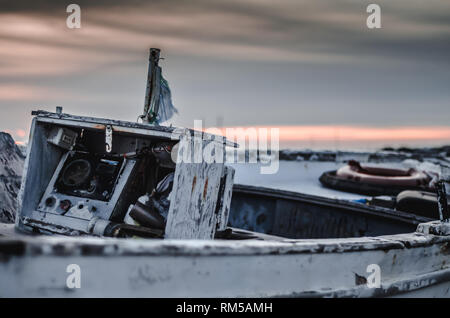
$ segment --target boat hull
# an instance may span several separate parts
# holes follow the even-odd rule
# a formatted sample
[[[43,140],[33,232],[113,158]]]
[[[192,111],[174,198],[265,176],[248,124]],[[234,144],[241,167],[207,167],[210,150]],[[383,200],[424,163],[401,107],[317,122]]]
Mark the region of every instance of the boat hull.
[[[230,226],[251,231],[296,239],[328,238],[369,237],[414,232],[419,224],[431,221],[429,217],[418,216],[410,213],[343,200],[323,197],[301,193],[253,186],[234,184],[233,195],[231,203],[229,221]]]
[[[146,239],[142,240],[91,238],[11,236],[0,239],[0,297],[323,297],[448,297],[450,286],[450,237],[418,233],[412,233],[369,238],[265,241],[250,240],[238,241],[217,240],[213,241],[163,240]],[[67,282],[71,274],[66,271],[71,263],[80,267],[80,288],[69,288]],[[379,266],[381,286],[377,287],[368,284],[371,275],[367,268],[372,264]]]

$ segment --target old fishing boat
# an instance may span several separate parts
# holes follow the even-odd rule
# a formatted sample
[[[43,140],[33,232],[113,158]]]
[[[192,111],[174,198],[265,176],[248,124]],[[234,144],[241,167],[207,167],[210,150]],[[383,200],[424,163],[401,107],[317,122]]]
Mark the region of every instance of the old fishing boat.
[[[197,132],[149,124],[156,114],[160,87],[159,51],[151,50],[144,124],[63,114],[61,109],[54,113],[39,111],[34,113],[20,195],[20,205],[15,226],[0,224],[0,297],[242,297],[305,297],[450,296],[450,227],[446,205],[441,203],[435,217],[426,217],[380,207],[292,192],[245,186],[233,185],[234,170],[220,161],[217,151],[235,143],[204,134],[196,146],[193,137]],[[195,146],[214,155],[210,161],[188,162]]]

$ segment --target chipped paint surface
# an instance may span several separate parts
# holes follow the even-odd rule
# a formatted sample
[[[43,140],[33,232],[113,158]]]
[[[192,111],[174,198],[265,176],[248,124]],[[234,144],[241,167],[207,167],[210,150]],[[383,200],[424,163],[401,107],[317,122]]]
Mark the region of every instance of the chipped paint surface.
[[[0,291],[0,296],[51,296],[78,297],[101,296],[132,297],[270,297],[276,296],[291,297],[351,297],[406,296],[412,291],[415,295],[447,297],[450,284],[449,252],[450,237],[416,233],[368,238],[264,241],[251,240],[235,241],[122,239],[83,237],[78,238],[47,236],[32,237],[16,235],[0,238],[0,277],[3,286],[9,287]],[[78,264],[82,267],[84,287],[79,290],[67,290],[64,286],[66,275],[65,266],[72,263]],[[363,282],[368,276],[366,269],[369,264],[378,264],[381,269],[381,288],[368,288]]]
[[[76,254],[83,249],[94,247],[97,252],[102,251],[99,255],[106,256],[131,255],[139,255],[143,256],[150,255],[205,255],[209,256],[216,255],[273,255],[294,254],[337,253],[372,251],[387,251],[397,249],[407,249],[419,247],[429,247],[435,245],[445,246],[450,243],[450,236],[442,236],[426,235],[419,233],[412,233],[375,237],[348,238],[338,239],[301,239],[297,240],[289,239],[277,241],[245,240],[232,241],[226,240],[176,240],[140,239],[136,240],[128,239],[102,238],[91,237],[25,236],[1,237],[0,245],[4,246],[12,242],[19,242],[27,247],[32,255],[56,255],[54,248],[64,246],[64,250],[69,254]]]
[[[224,167],[224,163],[207,163],[204,159],[199,163],[186,162],[182,161],[177,163],[174,178],[173,188],[171,194],[171,201],[165,231],[165,238],[172,239],[213,239],[215,234],[216,226],[217,222],[216,207],[219,196],[219,190]],[[195,141],[187,136],[183,136],[180,141],[178,151],[178,158],[187,158],[192,157],[192,150],[195,146]],[[205,143],[201,143],[200,147],[205,147]],[[231,201],[231,196],[227,198]]]
[[[418,225],[417,231],[421,233],[445,236],[449,236],[450,234],[450,223],[446,222],[434,221],[430,222],[424,223]]]
[[[217,216],[218,230],[226,230],[230,213],[231,202],[233,190],[234,179],[235,169],[225,165],[224,170],[224,176],[223,193],[221,199],[219,210]]]

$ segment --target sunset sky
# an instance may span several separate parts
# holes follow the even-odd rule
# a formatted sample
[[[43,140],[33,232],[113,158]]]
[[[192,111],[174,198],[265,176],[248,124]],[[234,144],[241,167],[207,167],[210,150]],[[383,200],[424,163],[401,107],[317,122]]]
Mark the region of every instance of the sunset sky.
[[[316,147],[324,140],[337,147],[356,140],[362,143],[377,142],[377,146],[406,144],[425,145],[450,144],[450,1],[438,0],[357,1],[309,0],[237,0],[77,1],[0,1],[0,131],[9,131],[18,142],[27,141],[32,109],[54,110],[60,104],[69,113],[134,121],[143,109],[149,47],[160,47],[164,58],[160,63],[172,90],[173,102],[180,112],[170,123],[191,128],[195,119],[203,119],[207,126],[258,126],[281,127],[281,139],[290,147]],[[366,28],[366,7],[371,2],[381,6],[382,29]],[[69,29],[66,25],[66,6],[76,2],[81,8],[81,29]]]

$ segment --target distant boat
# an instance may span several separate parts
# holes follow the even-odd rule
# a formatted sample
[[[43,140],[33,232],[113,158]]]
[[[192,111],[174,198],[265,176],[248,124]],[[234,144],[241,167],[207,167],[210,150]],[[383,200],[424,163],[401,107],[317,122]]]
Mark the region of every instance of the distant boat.
[[[328,171],[323,173],[318,180],[326,187],[342,191],[374,196],[381,195],[396,195],[405,190],[414,190],[429,191],[433,189],[432,185],[436,180],[436,174],[429,173],[412,168],[406,169],[401,169],[394,167],[390,167],[386,165],[382,166],[376,166],[367,164],[363,164],[350,159],[349,163],[334,171]]]

